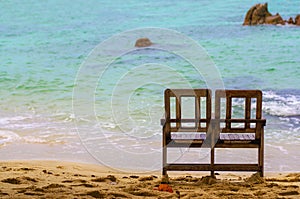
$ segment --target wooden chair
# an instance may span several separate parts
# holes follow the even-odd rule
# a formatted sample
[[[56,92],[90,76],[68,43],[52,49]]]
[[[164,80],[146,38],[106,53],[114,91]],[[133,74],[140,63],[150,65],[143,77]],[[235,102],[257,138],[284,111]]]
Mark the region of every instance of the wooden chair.
[[[194,147],[211,147],[209,139],[207,139],[211,133],[210,123],[211,119],[211,91],[208,89],[166,89],[164,94],[165,106],[165,118],[161,120],[163,127],[163,175],[167,174],[168,170],[172,171],[181,170],[192,170],[196,171],[201,170],[211,171],[211,164],[183,164],[167,163],[167,149],[171,147],[183,147],[187,148]],[[188,98],[193,100],[195,109],[193,118],[182,118],[182,104],[183,98]],[[189,131],[197,134],[192,138],[183,139],[178,136],[188,133]],[[174,114],[172,114],[171,108],[175,108]]]
[[[215,94],[215,123],[214,132],[212,140],[216,140],[212,149],[212,159],[211,157],[212,170],[219,171],[259,171],[261,176],[263,176],[264,160],[264,127],[266,123],[266,119],[262,119],[262,92],[259,90],[217,90]],[[258,164],[214,164],[214,152],[215,148],[258,148]],[[235,102],[237,106],[233,106]]]
[[[212,118],[212,112],[211,91],[208,89],[166,89],[164,94],[165,106],[165,118],[160,121],[163,126],[163,175],[167,175],[167,171],[210,171],[213,177],[215,171],[258,171],[263,177],[264,149],[264,127],[267,121],[262,118],[262,92],[258,90],[217,90],[215,94],[215,118]],[[215,164],[215,148],[258,148],[258,164]],[[180,163],[170,163],[167,161],[168,149],[174,147],[197,148],[211,148],[210,164]],[[188,98],[192,99],[195,108],[193,117],[189,118],[183,118],[182,115],[183,108],[182,107],[183,98]],[[184,135],[191,132],[196,136],[187,139]],[[239,106],[234,106],[235,102]]]

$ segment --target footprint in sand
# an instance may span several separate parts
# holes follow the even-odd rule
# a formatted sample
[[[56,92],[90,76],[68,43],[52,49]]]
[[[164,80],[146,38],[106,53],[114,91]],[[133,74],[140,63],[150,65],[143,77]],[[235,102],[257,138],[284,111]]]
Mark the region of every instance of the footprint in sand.
[[[15,184],[21,184],[21,181],[19,179],[15,178],[6,178],[8,179],[4,179],[0,182],[6,183]]]
[[[1,182],[5,183],[16,184],[27,184],[28,182],[32,182],[30,183],[34,182],[34,183],[39,181],[33,178],[27,177],[23,176],[25,177],[10,178],[3,179]]]
[[[21,168],[17,170],[26,171],[32,171],[36,170],[32,168],[28,168],[24,167],[26,168]]]
[[[141,177],[140,176],[139,181],[150,181],[154,180],[154,177],[152,176],[144,176],[146,177]]]
[[[85,183],[88,181],[80,179],[76,179],[74,180],[65,180],[61,182],[63,183]]]
[[[287,192],[282,192],[278,194],[281,196],[288,196],[295,195],[299,195],[299,192],[297,191],[285,191]]]
[[[105,194],[100,192],[101,191],[90,191],[92,192],[88,192],[85,194],[79,194],[82,196],[88,195],[93,197],[96,198],[105,198]]]
[[[39,193],[29,192],[25,192],[24,195],[35,196],[42,196],[45,194]]]
[[[81,186],[89,188],[93,188],[97,186],[91,184],[85,183],[81,183],[83,184],[71,185],[73,187],[77,186]]]
[[[93,179],[90,181],[97,182],[116,182],[117,180],[117,178],[116,177],[112,175],[108,175],[107,177],[101,177],[94,179]]]
[[[10,194],[3,192],[0,190],[0,198],[2,196],[6,196]]]
[[[49,189],[62,188],[67,187],[65,185],[59,184],[52,184],[42,187],[42,189]]]

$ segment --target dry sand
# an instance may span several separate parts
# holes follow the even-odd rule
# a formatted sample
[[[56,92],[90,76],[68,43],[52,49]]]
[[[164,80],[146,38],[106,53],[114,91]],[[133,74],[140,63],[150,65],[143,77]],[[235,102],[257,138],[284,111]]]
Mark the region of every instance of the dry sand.
[[[267,173],[265,178],[261,178],[257,175],[252,175],[248,173],[221,173],[215,180],[209,177],[205,177],[208,173],[203,174],[182,172],[170,173],[169,184],[173,189],[173,193],[158,191],[157,188],[162,179],[160,173],[124,173],[94,165],[65,162],[51,161],[9,161],[0,163],[0,198],[183,198],[285,198],[300,198],[300,173],[282,174]]]

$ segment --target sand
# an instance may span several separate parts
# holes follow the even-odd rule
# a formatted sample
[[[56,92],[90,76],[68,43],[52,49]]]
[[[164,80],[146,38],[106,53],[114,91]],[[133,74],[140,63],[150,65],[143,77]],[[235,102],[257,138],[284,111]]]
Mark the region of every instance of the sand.
[[[266,173],[266,177],[260,179],[259,175],[251,173],[220,173],[215,179],[205,176],[209,173],[169,172],[169,188],[173,193],[157,190],[162,180],[160,172],[146,173],[122,172],[96,165],[82,164],[78,163],[54,161],[4,161],[0,163],[0,198],[183,198],[286,198],[300,198],[300,173],[276,173]]]

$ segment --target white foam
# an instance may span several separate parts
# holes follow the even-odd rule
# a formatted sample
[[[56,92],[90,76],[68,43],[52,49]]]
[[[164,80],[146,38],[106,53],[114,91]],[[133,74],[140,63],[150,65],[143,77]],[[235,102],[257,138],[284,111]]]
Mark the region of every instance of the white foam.
[[[26,136],[22,138],[22,141],[29,143],[50,143],[48,141],[43,139],[34,137],[32,136]]]
[[[300,96],[290,95],[292,94],[287,94],[283,96],[277,94],[272,91],[265,91],[264,94],[263,111],[271,115],[278,116],[282,116],[286,117],[291,116],[300,116]]]
[[[22,139],[21,138],[21,137],[15,133],[10,131],[0,131],[0,145],[4,145],[8,143],[14,142]]]
[[[11,131],[6,131],[8,130],[2,131],[1,129],[0,134],[0,146],[5,146],[6,144],[19,142],[34,143],[50,143],[47,140],[36,137],[30,136],[26,136],[22,137],[15,133]]]
[[[28,118],[26,117],[20,116],[16,116],[14,117],[1,117],[0,120],[0,125],[8,124],[12,122],[22,121],[23,120]]]

